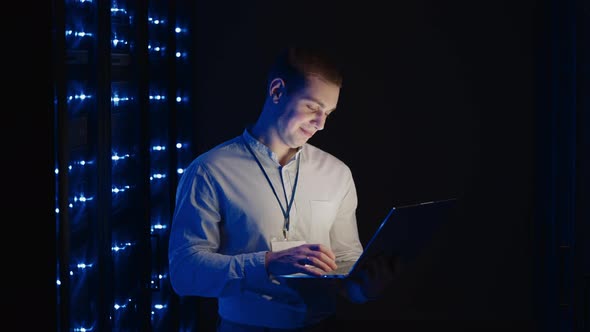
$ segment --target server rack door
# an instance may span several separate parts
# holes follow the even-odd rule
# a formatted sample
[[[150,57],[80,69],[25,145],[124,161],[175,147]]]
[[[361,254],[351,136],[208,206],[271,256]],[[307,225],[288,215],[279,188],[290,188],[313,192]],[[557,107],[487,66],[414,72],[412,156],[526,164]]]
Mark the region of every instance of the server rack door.
[[[190,29],[192,7],[172,1],[109,1],[67,0],[53,1],[54,111],[55,180],[57,283],[56,294],[58,330],[143,331],[178,330],[177,300],[168,282],[167,251],[168,232],[174,207],[174,194],[178,179],[193,157],[192,140]]]

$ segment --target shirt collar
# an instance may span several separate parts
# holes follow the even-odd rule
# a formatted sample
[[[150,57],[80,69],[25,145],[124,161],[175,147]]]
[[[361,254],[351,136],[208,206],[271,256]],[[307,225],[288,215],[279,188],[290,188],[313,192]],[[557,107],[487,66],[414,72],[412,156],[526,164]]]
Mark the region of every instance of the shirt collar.
[[[256,151],[271,158],[275,163],[279,164],[278,158],[276,154],[268,147],[260,142],[256,139],[249,133],[248,128],[244,129],[244,130],[242,135],[248,144]],[[288,164],[297,159],[303,148],[303,146],[297,148],[297,152],[296,153],[289,162]]]

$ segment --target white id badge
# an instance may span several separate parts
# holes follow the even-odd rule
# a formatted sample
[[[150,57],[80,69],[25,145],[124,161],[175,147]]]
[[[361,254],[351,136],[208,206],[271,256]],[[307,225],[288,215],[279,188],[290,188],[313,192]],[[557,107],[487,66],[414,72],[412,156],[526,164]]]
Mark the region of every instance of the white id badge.
[[[273,252],[287,249],[301,245],[306,243],[306,241],[302,240],[297,241],[277,240],[272,240],[271,243],[271,248]]]

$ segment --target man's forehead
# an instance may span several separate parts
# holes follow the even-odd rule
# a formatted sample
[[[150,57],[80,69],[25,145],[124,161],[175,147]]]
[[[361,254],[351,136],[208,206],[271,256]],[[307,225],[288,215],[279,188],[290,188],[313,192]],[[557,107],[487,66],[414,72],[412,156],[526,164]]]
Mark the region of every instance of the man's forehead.
[[[311,100],[319,104],[323,108],[331,109],[335,108],[339,98],[340,88],[335,84],[326,81],[322,79],[315,78],[311,78],[306,80],[306,84],[300,92],[301,93],[300,97]]]

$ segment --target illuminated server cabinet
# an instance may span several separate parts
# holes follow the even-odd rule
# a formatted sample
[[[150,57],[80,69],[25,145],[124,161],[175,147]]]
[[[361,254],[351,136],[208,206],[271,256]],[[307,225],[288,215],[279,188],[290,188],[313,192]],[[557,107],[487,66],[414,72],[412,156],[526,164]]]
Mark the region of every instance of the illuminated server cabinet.
[[[179,177],[194,155],[191,140],[191,42],[189,36],[193,8],[186,2],[160,0],[138,1],[65,0],[52,2],[52,33],[55,165],[56,281],[57,331],[178,331],[179,301],[175,299],[168,280],[167,242],[174,202],[174,193]]]

